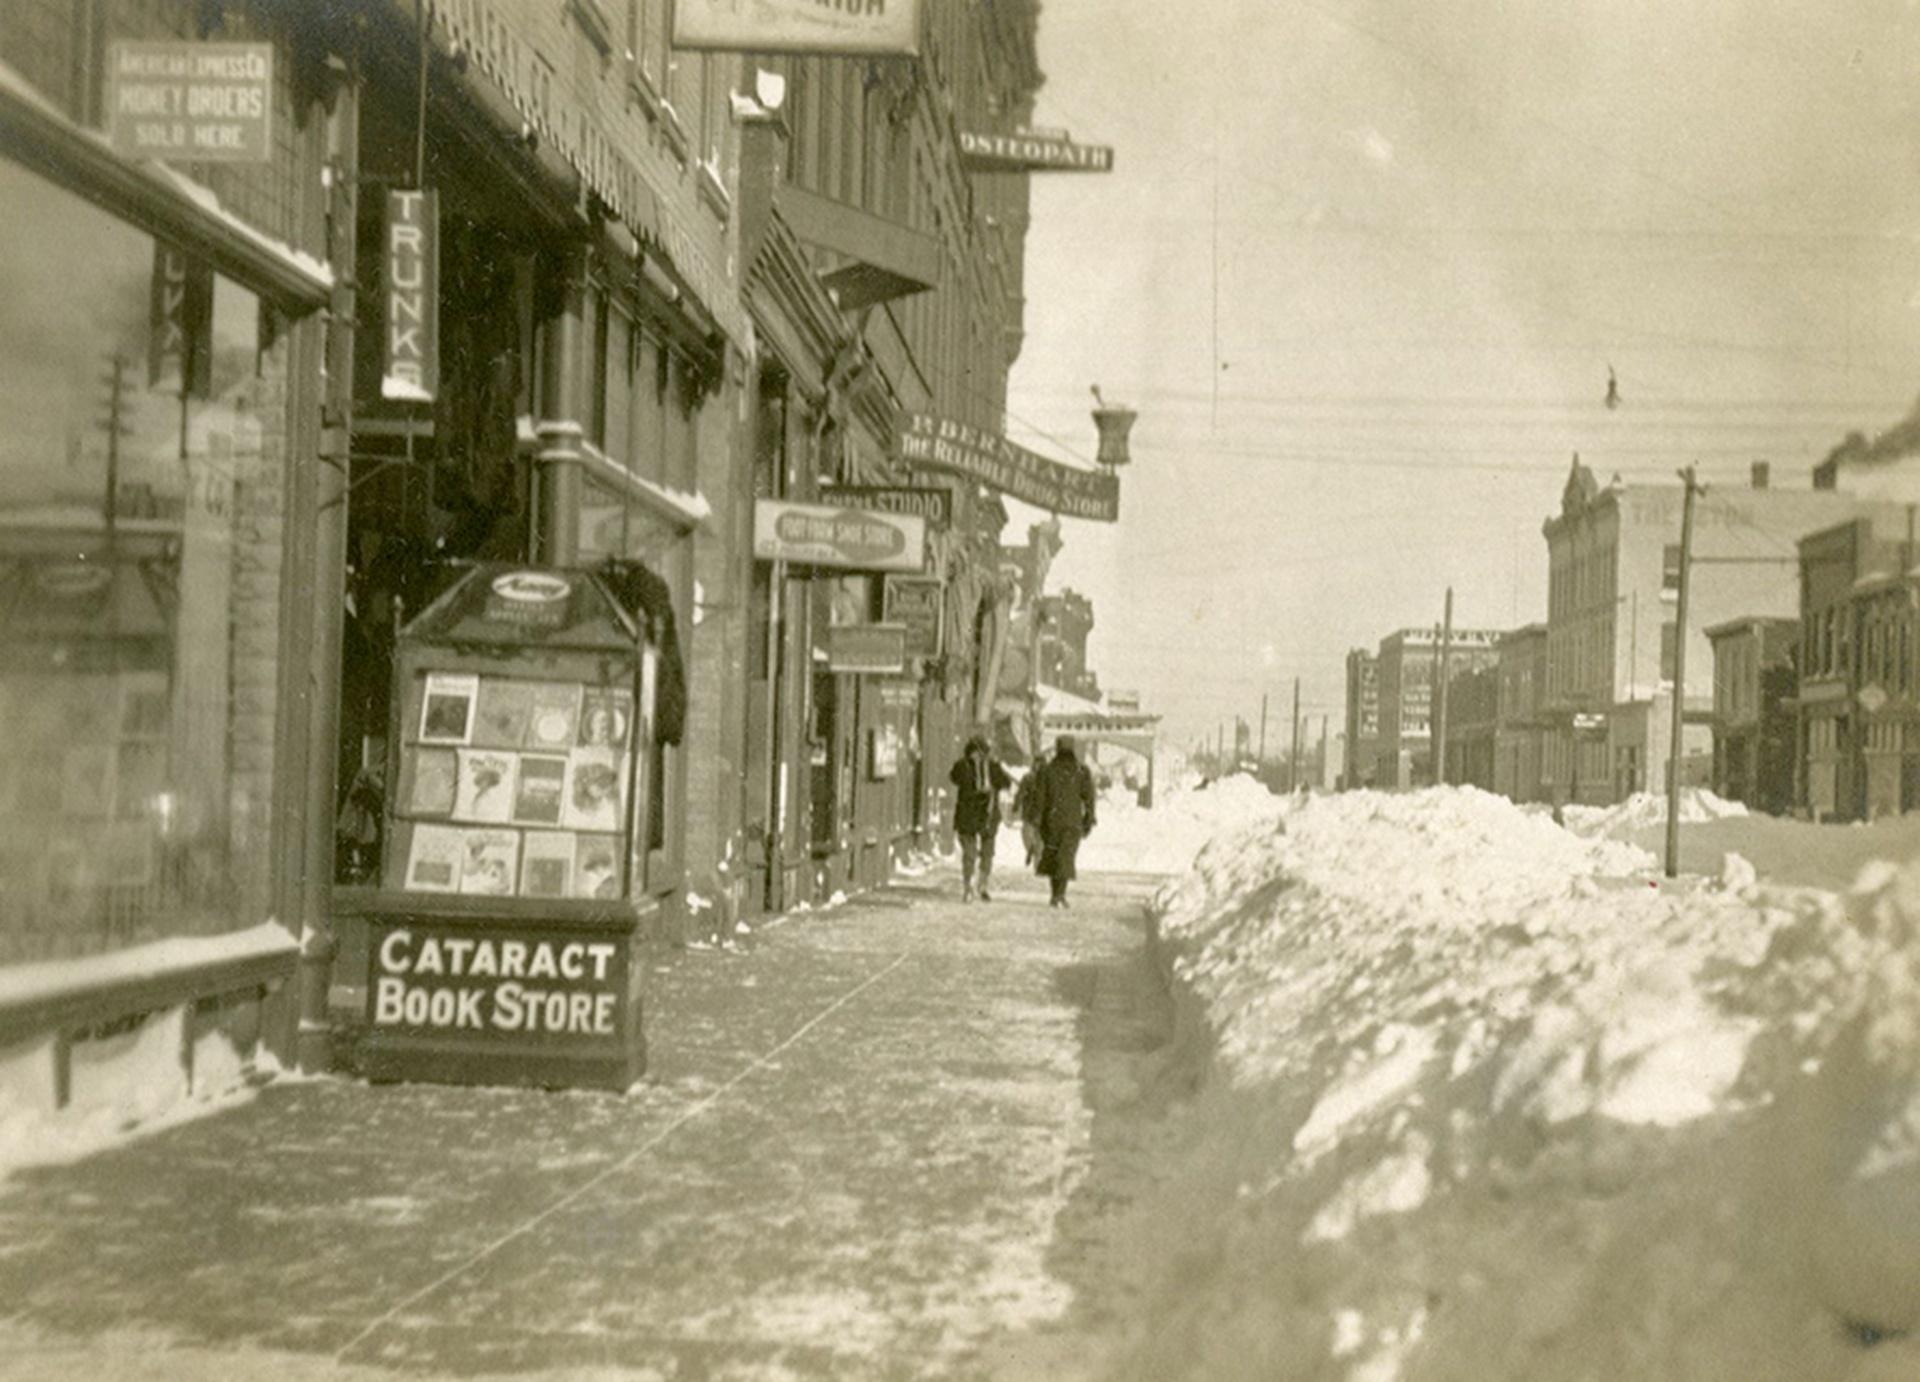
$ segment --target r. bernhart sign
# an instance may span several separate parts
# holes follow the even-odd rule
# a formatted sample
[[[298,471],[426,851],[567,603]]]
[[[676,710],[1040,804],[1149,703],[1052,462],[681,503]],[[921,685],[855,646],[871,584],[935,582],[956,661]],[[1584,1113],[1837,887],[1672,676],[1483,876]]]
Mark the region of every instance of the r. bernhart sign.
[[[905,415],[899,437],[900,456],[909,464],[966,475],[1031,505],[1063,515],[1105,522],[1118,521],[1119,478],[1110,472],[1086,470],[1051,461],[996,435],[955,421],[922,414]]]
[[[676,47],[743,51],[915,56],[918,52],[919,0],[675,0],[673,42]]]

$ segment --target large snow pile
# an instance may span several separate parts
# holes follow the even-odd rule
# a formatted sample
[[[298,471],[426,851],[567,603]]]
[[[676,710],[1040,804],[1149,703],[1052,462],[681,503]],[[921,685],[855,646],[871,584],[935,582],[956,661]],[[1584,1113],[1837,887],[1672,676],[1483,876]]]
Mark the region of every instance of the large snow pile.
[[[1159,791],[1152,808],[1141,808],[1135,793],[1111,789],[1098,804],[1098,826],[1083,844],[1077,861],[1082,869],[1176,874],[1185,871],[1208,840],[1251,823],[1275,818],[1286,804],[1248,774],[1238,774],[1209,782],[1205,787],[1182,785]]]
[[[1720,880],[1660,881],[1640,849],[1579,835],[1471,788],[1293,799],[1278,816],[1216,841],[1156,901],[1178,982],[1211,1042],[1217,1076],[1199,1096],[1191,1166],[1141,1213],[1142,1251],[1174,1264],[1143,1321],[1132,1375],[1391,1378],[1799,1378],[1920,1376],[1920,1350],[1898,1332],[1920,1326],[1920,869],[1868,871],[1850,895],[1762,890],[1736,858]]]
[[[1567,827],[1583,834],[1620,836],[1630,832],[1665,825],[1669,813],[1666,794],[1640,792],[1610,806],[1600,807],[1569,805],[1563,808],[1562,815]],[[1706,788],[1692,787],[1681,789],[1680,820],[1685,824],[1748,816],[1749,810],[1743,803],[1722,798]]]

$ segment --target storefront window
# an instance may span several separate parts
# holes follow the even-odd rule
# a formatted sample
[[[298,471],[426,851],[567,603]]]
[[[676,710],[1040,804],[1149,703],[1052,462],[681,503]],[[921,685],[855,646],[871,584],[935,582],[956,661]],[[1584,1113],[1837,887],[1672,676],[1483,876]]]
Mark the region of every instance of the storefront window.
[[[8,424],[0,433],[0,963],[86,953],[158,937],[221,930],[267,914],[285,453],[286,341],[254,295],[37,176],[0,162],[0,194],[10,232],[0,239],[0,387]]]

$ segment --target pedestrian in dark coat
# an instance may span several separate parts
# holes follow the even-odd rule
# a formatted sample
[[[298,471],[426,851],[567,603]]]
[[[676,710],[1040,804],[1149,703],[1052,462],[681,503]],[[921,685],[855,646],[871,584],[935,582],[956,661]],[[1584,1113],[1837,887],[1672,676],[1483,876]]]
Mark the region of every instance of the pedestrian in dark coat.
[[[1067,907],[1067,885],[1075,876],[1078,845],[1096,823],[1095,790],[1090,770],[1078,761],[1072,739],[1063,735],[1056,741],[1053,758],[1034,770],[1036,783],[1034,818],[1041,834],[1042,848],[1036,871],[1051,880],[1050,906]]]
[[[971,899],[975,891],[976,864],[978,869],[978,894],[982,901],[990,900],[989,887],[996,835],[1001,821],[1000,794],[1013,784],[1003,766],[993,758],[987,741],[977,734],[968,740],[961,758],[954,763],[949,777],[956,790],[953,826],[962,851],[963,900]]]

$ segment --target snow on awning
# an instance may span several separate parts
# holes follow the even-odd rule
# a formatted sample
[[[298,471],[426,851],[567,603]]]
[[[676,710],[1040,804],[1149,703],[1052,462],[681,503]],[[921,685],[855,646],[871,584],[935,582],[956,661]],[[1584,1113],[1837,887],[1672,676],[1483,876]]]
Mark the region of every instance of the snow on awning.
[[[685,492],[650,480],[609,457],[591,443],[581,439],[577,445],[587,473],[596,481],[621,495],[635,499],[674,526],[689,531],[704,527],[711,515],[711,506],[702,494]]]

